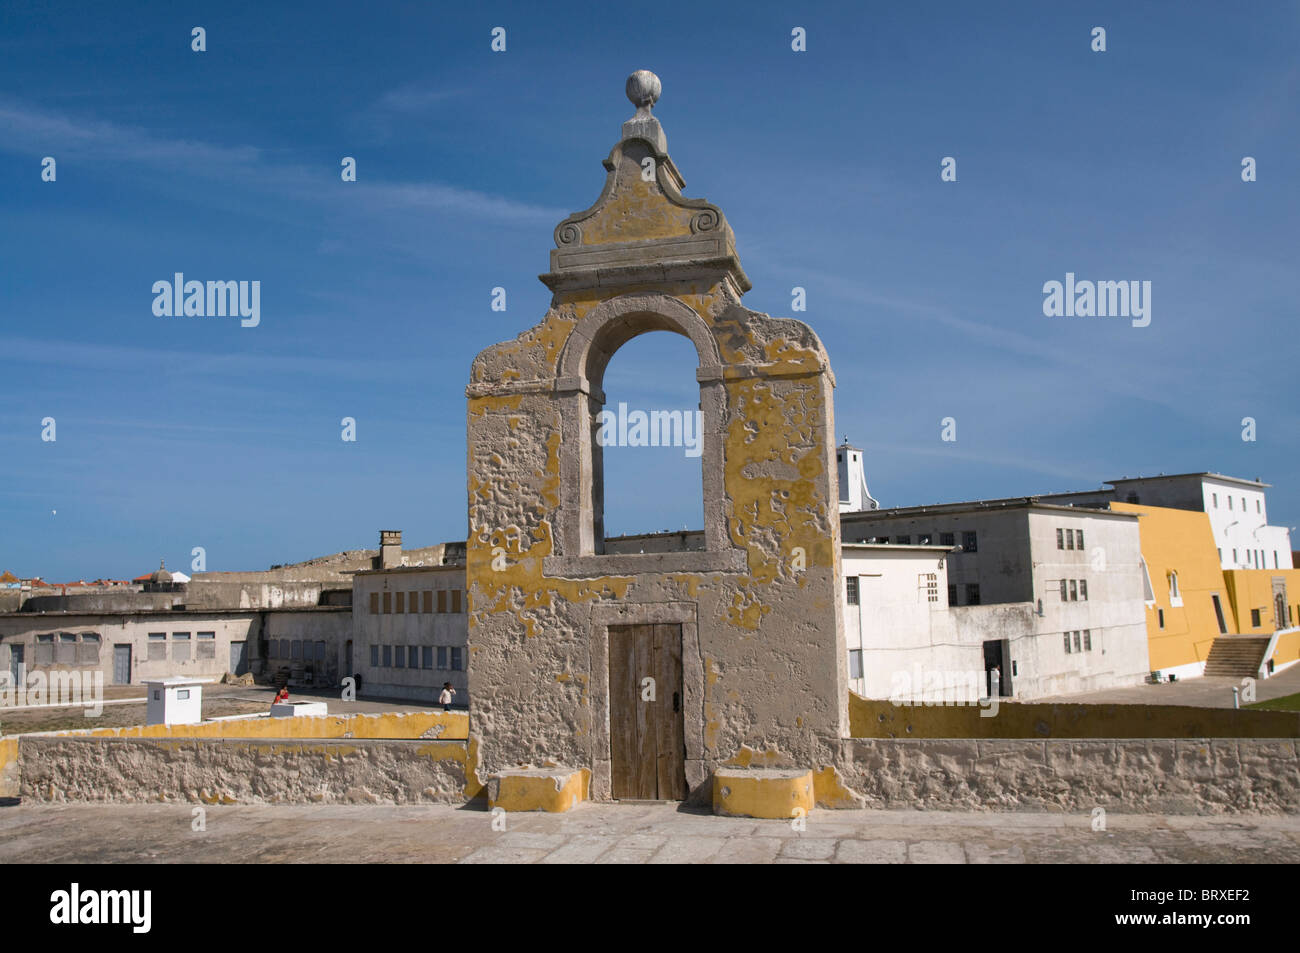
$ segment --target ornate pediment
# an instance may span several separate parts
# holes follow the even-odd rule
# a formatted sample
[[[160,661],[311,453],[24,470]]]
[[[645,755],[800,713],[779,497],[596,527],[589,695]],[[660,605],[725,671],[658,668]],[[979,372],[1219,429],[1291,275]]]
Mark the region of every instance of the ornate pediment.
[[[604,161],[607,176],[602,194],[590,208],[568,217],[555,228],[556,249],[551,252],[551,272],[540,277],[554,291],[701,278],[729,280],[741,295],[751,287],[739,261],[732,232],[721,211],[705,200],[683,197],[684,180],[667,152],[666,136],[651,110],[662,88],[656,75],[642,69],[627,79],[627,96],[638,108],[635,116],[623,124],[623,137]]]

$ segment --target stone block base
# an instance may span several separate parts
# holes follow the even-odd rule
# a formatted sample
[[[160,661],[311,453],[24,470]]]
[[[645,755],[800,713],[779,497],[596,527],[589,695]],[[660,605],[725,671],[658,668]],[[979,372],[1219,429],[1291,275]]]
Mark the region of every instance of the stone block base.
[[[719,815],[777,819],[807,816],[814,806],[814,788],[811,770],[785,769],[717,769],[713,776],[713,811]]]
[[[560,767],[505,770],[488,780],[489,807],[512,812],[541,811],[555,813],[568,811],[589,797],[590,772],[584,769],[572,769]]]

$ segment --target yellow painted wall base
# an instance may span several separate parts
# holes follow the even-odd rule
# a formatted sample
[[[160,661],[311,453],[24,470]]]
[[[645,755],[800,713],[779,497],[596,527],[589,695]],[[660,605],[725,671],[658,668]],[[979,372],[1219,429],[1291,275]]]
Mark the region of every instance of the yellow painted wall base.
[[[713,808],[716,815],[779,819],[807,816],[814,806],[814,788],[812,772],[808,770],[772,769],[717,769],[713,776]]]
[[[585,769],[556,768],[543,768],[507,770],[488,780],[489,807],[512,812],[542,811],[556,813],[570,810],[589,797],[590,772]]]

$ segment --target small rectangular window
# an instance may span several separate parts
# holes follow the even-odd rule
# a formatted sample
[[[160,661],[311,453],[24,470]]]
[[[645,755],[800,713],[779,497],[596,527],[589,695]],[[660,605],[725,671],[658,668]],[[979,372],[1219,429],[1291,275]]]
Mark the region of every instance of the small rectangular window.
[[[392,646],[386,644],[382,646],[382,666],[386,668],[392,667]]]
[[[1078,652],[1081,651],[1081,634],[1077,629],[1073,633],[1074,652]]]
[[[370,647],[370,666],[373,668],[378,668],[380,664],[379,646],[373,643]]]
[[[392,593],[386,590],[382,595],[382,610],[384,614],[388,614],[392,612]]]
[[[1227,497],[1229,511],[1232,511],[1234,507],[1233,500],[1234,499],[1230,496]]]
[[[1085,652],[1089,652],[1092,650],[1091,635],[1090,630],[1083,630],[1084,650]]]
[[[1068,580],[1069,592],[1069,601],[1078,601],[1078,585],[1076,580]]]
[[[405,612],[406,597],[406,593],[401,591],[396,591],[394,594],[394,611],[397,615]]]
[[[422,613],[427,614],[432,613],[432,590],[424,590],[422,593]]]
[[[451,613],[461,613],[461,590],[457,589],[453,589],[451,592]]]
[[[1157,609],[1158,623],[1158,627],[1163,630],[1165,626],[1164,611],[1163,609]]]
[[[447,648],[443,646],[439,646],[437,649],[437,668],[444,671],[447,667]]]
[[[1080,601],[1087,601],[1088,597],[1086,578],[1081,580],[1079,580],[1079,597]]]
[[[860,679],[862,676],[862,651],[858,649],[849,650],[849,674],[851,679]]]
[[[172,655],[173,661],[189,661],[191,657],[191,637],[189,632],[174,632],[172,635]]]
[[[931,545],[933,537],[930,533],[918,534],[918,545]]]
[[[940,533],[940,545],[948,546],[950,547],[955,545],[955,534],[951,532]]]
[[[450,652],[451,656],[451,670],[456,671],[462,670],[462,649],[458,647],[452,647]]]
[[[1057,546],[1058,550],[1064,550],[1064,530],[1061,528],[1056,528],[1056,534]]]
[[[419,668],[419,657],[418,659],[419,650],[419,646],[408,646],[408,668],[414,669]]]
[[[970,531],[968,532],[963,532],[963,550],[970,553],[977,552],[977,536],[976,532]]]
[[[1063,602],[1068,600],[1068,583],[1066,579],[1061,579],[1059,584],[1060,592],[1060,597]]]
[[[1218,508],[1218,502],[1217,493],[1212,493],[1212,504],[1213,508]]]
[[[1064,636],[1064,650],[1066,654],[1071,654],[1071,646],[1070,633],[1065,631]]]
[[[167,648],[166,633],[149,633],[147,637],[147,661],[165,661],[167,658]]]
[[[377,591],[369,593],[369,598],[370,614],[379,614],[379,594]]]
[[[324,661],[326,656],[326,642],[322,640],[315,641],[315,659],[318,663]]]
[[[1074,542],[1074,533],[1073,529],[1068,529],[1065,531],[1066,547],[1067,550],[1071,550],[1075,549]]]
[[[846,577],[846,589],[847,603],[850,605],[859,605],[859,579],[855,576]]]
[[[406,652],[406,647],[399,645],[395,647],[394,656],[394,667],[399,668],[405,668]]]
[[[445,613],[447,610],[447,591],[443,589],[439,589],[437,592],[437,613]]]
[[[422,646],[422,663],[421,667],[424,669],[433,669],[433,648],[430,646]]]
[[[895,543],[901,545],[910,545],[911,541],[910,535],[900,535],[895,537]]]
[[[1076,530],[1076,549],[1081,550],[1085,549],[1084,542],[1084,534],[1082,529]]]
[[[1252,627],[1259,627],[1261,624],[1261,613],[1259,609],[1251,609],[1251,623]]]
[[[966,601],[967,605],[980,605],[980,588],[978,584],[966,584]]]
[[[199,632],[195,634],[197,639],[196,650],[196,659],[216,659],[215,632]]]

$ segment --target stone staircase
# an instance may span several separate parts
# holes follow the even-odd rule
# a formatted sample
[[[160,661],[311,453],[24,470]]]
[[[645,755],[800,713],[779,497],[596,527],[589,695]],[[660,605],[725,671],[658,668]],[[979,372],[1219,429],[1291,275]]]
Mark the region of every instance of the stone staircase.
[[[1255,677],[1264,660],[1264,656],[1270,640],[1269,636],[1224,635],[1216,638],[1208,655],[1204,672],[1204,676]]]

